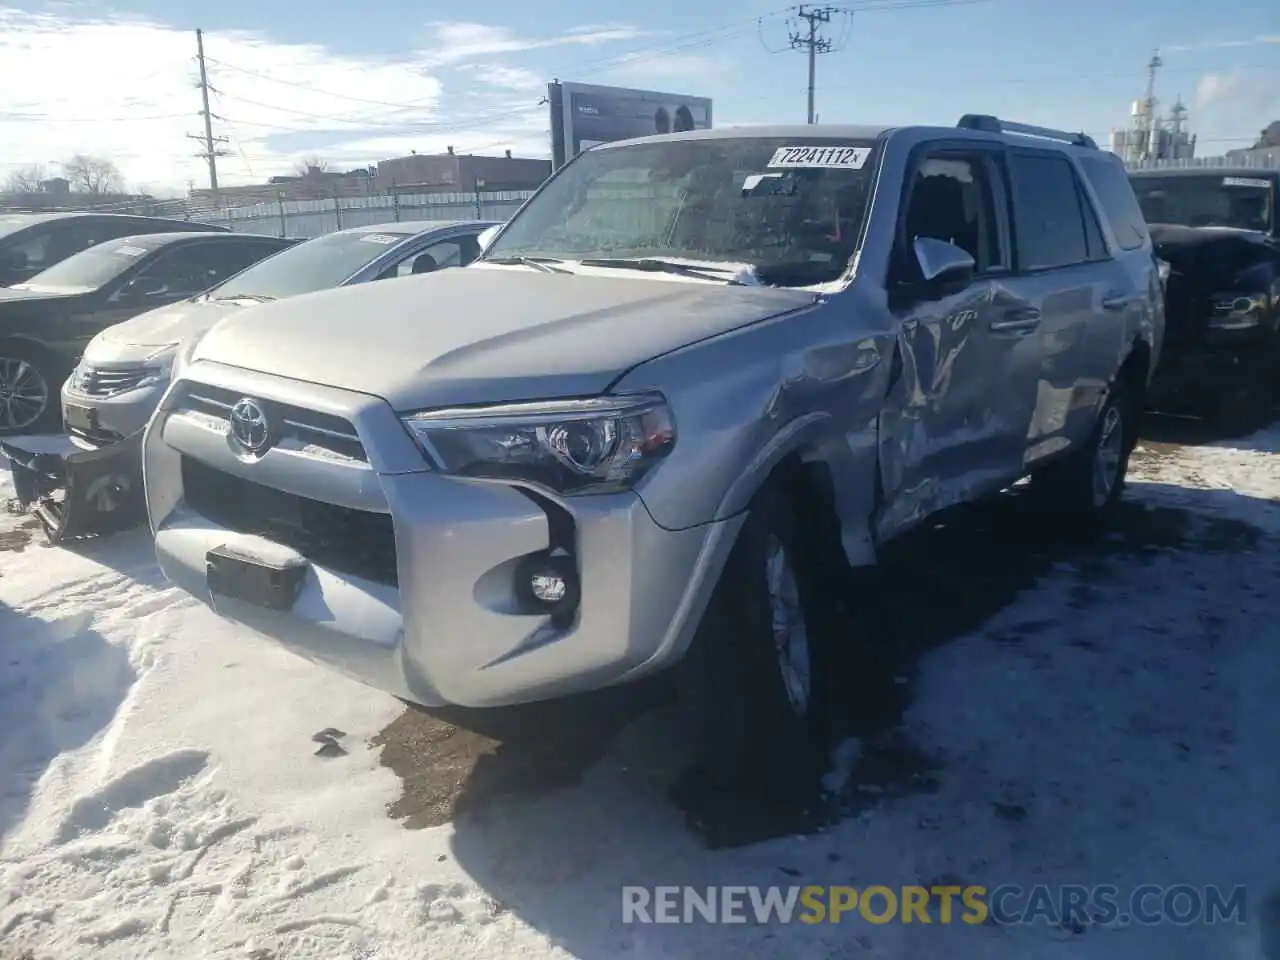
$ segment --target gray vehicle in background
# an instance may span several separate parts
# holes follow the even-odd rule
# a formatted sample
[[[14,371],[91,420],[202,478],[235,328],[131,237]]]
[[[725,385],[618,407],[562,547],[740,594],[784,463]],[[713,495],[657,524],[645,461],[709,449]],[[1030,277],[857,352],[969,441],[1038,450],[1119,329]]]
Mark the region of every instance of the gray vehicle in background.
[[[202,335],[224,317],[251,306],[318,290],[426,272],[470,263],[480,252],[479,237],[494,221],[408,221],[347,229],[303,241],[258,262],[197,295],[132,317],[93,336],[61,390],[62,419],[66,433],[56,450],[45,441],[41,459],[12,460],[11,469],[25,471],[20,487],[36,506],[51,539],[113,531],[144,520],[139,457],[141,433],[168,384],[172,361],[182,341]]]
[[[1159,270],[1120,161],[1083,136],[966,115],[955,128],[808,126],[695,131],[600,145],[565,164],[500,231],[474,265],[428,277],[308,295],[231,316],[178,355],[174,381],[143,437],[147,504],[160,567],[175,584],[287,648],[424,707],[495,708],[604,688],[674,667],[688,696],[702,772],[717,789],[758,794],[809,785],[828,757],[828,698],[841,695],[830,663],[839,646],[876,643],[836,615],[877,603],[873,593],[847,595],[850,568],[874,565],[881,547],[949,506],[994,494],[1031,475],[1028,494],[1087,525],[1107,519],[1120,496],[1142,401],[1161,344],[1163,317]]]

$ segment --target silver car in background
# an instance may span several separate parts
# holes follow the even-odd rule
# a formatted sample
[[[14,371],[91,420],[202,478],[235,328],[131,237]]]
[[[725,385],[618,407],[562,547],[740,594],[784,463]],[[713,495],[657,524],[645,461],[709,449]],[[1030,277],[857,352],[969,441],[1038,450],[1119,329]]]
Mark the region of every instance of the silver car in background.
[[[479,235],[496,224],[492,221],[406,221],[350,228],[312,238],[260,262],[195,297],[138,316],[105,330],[88,343],[79,364],[62,388],[63,421],[71,434],[97,446],[118,442],[141,431],[167,385],[169,369],[180,342],[202,335],[226,315],[246,306],[283,299],[305,293],[464,265],[473,261],[481,251]]]
[[[51,541],[88,534],[113,532],[144,521],[139,450],[143,429],[169,383],[171,364],[181,342],[202,336],[220,320],[253,306],[316,291],[467,265],[481,253],[480,236],[498,223],[479,221],[406,221],[351,228],[308,239],[258,262],[201,293],[117,323],[93,337],[60,392],[65,435],[38,457],[11,463],[11,469],[25,471],[18,486],[28,507],[34,504]]]

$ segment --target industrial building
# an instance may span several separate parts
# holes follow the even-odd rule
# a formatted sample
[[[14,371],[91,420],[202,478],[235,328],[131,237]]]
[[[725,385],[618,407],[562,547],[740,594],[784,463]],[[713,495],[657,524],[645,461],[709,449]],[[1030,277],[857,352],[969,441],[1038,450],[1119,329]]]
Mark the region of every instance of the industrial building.
[[[1196,137],[1185,129],[1187,121],[1187,109],[1179,96],[1164,118],[1157,113],[1158,102],[1155,93],[1156,74],[1163,63],[1157,51],[1148,63],[1146,88],[1143,97],[1133,102],[1131,110],[1131,123],[1129,128],[1110,131],[1110,150],[1118,155],[1127,163],[1144,163],[1154,161],[1188,161],[1195,157]]]

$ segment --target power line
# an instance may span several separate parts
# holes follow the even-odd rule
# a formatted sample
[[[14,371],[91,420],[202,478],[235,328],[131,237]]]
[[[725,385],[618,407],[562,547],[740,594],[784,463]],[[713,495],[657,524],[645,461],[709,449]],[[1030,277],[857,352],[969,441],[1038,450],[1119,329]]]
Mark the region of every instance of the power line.
[[[210,87],[207,72],[203,41],[203,31],[197,28],[196,33],[199,74],[199,86],[202,102],[201,116],[203,117],[204,129],[203,136],[188,133],[186,137],[203,142],[204,150],[198,155],[204,158],[208,165],[210,189],[216,195],[218,190],[217,167],[217,157],[228,155],[226,151],[217,145],[229,142],[225,137],[215,137],[212,128],[212,115],[209,102]]]

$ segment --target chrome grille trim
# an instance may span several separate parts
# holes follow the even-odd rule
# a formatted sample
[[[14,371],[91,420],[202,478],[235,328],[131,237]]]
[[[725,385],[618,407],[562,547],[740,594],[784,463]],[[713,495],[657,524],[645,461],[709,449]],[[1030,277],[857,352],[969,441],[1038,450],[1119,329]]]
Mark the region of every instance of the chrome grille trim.
[[[284,437],[350,460],[368,462],[368,457],[363,442],[353,426],[342,417],[268,400],[263,400],[277,411]],[[242,395],[238,392],[204,383],[188,382],[180,388],[182,392],[173,407],[175,413],[194,413],[206,419],[210,418],[229,425],[230,410]]]
[[[137,388],[146,378],[155,374],[155,369],[140,365],[131,367],[101,368],[89,366],[82,367],[75,385],[78,392],[86,396],[99,397],[109,397]]]

